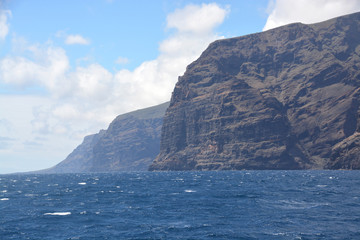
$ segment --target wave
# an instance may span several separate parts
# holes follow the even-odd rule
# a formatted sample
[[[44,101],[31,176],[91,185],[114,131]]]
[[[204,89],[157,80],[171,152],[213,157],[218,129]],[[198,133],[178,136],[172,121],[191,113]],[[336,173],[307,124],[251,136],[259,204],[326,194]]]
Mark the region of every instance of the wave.
[[[54,212],[52,213],[45,213],[44,215],[61,216],[71,215],[71,212]]]
[[[189,189],[184,191],[187,193],[192,193],[197,192],[195,190],[191,190]]]

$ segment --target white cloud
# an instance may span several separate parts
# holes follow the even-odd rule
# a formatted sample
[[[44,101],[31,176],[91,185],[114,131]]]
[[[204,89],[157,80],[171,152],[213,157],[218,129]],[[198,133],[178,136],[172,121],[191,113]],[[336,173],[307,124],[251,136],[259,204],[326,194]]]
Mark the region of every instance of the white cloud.
[[[126,99],[122,107],[129,110],[136,108],[146,107],[170,100],[171,93],[179,76],[183,74],[187,65],[198,58],[202,51],[213,41],[222,37],[214,33],[214,29],[223,22],[229,11],[227,8],[221,8],[218,4],[189,5],[183,8],[170,13],[167,18],[167,28],[176,30],[172,35],[161,43],[159,47],[160,53],[159,57],[152,61],[145,62],[133,71],[123,70],[116,73],[115,90],[116,88],[115,97]]]
[[[228,9],[224,9],[215,3],[209,3],[211,4],[193,5],[191,4],[182,9],[179,9],[168,15],[167,20],[167,28],[175,28],[181,32],[188,32],[194,34],[207,34],[213,31],[214,27],[220,25],[223,21],[228,12]]]
[[[15,141],[17,139],[13,139],[8,137],[1,137],[0,135],[0,150],[5,150],[11,147],[11,146]]]
[[[7,131],[2,131],[0,135],[4,139],[14,139],[11,141],[7,141],[7,147],[0,150],[0,168],[1,172],[9,171],[18,171],[35,170],[41,168],[52,166],[64,158],[75,146],[81,142],[80,138],[69,137],[69,135],[56,133],[49,134],[49,132],[55,128],[57,119],[50,118],[51,112],[49,111],[56,102],[48,97],[12,95],[0,95],[0,126],[5,123],[2,127],[7,127]],[[36,142],[43,147],[28,146],[28,142]],[[43,120],[42,124],[39,120]],[[33,124],[39,124],[36,126]]]
[[[269,6],[269,16],[263,30],[266,30],[294,22],[300,22],[308,24],[322,21],[339,16],[348,14],[360,11],[360,0],[276,0],[274,1],[270,1]]]
[[[72,82],[78,84],[75,86],[73,86],[74,94],[84,99],[94,101],[100,101],[104,100],[109,97],[109,93],[111,93],[113,85],[113,75],[99,64],[92,64],[86,68],[82,67],[78,67],[75,72],[71,74],[71,78]]]
[[[115,63],[120,65],[129,63],[129,59],[124,57],[118,57],[115,62]]]
[[[54,109],[53,112],[54,116],[58,117],[65,120],[68,119],[73,119],[78,118],[79,112],[74,106],[69,104],[64,104],[66,105],[62,105]]]
[[[8,18],[12,15],[10,10],[1,10],[0,8],[0,39],[4,40],[8,34],[9,30]]]
[[[4,83],[20,87],[39,86],[47,88],[50,91],[58,96],[65,94],[71,86],[66,81],[65,74],[69,68],[69,61],[64,50],[60,48],[56,48],[51,46],[39,46],[34,45],[26,47],[26,54],[30,55],[30,59],[22,56],[8,56],[0,60],[0,80]]]
[[[68,45],[80,44],[81,45],[89,45],[90,43],[90,41],[82,36],[78,34],[76,35],[68,35],[65,40],[65,43]]]
[[[81,138],[90,133],[95,133],[104,128],[119,114],[165,102],[170,100],[171,93],[179,76],[183,74],[187,65],[196,59],[210,42],[222,37],[214,33],[214,29],[223,21],[229,10],[222,8],[215,4],[202,4],[201,6],[191,5],[169,14],[167,28],[174,28],[172,34],[159,45],[160,54],[156,59],[144,62],[132,71],[125,69],[113,73],[96,63],[83,67],[71,68],[68,57],[63,49],[48,44],[40,45],[28,45],[25,41],[20,41],[22,51],[16,52],[16,55],[10,55],[0,60],[0,83],[21,88],[34,87],[44,88],[47,92],[46,96],[36,97],[28,96],[8,98],[0,95],[2,103],[12,101],[11,108],[17,108],[18,113],[8,116],[3,109],[0,113],[0,119],[6,118],[13,123],[15,129],[23,129],[24,132],[13,132],[11,136],[20,136],[18,146],[27,147],[21,143],[37,142],[47,149],[52,150],[62,157],[56,161],[62,160],[75,146],[70,144],[81,142]],[[36,148],[33,143],[29,153],[40,158],[43,153],[35,152]],[[54,150],[59,145],[58,141],[64,141],[69,140],[67,144],[63,144],[64,148]],[[43,135],[47,139],[42,141],[33,140]],[[66,147],[70,147],[61,155],[59,151]],[[180,25],[180,18],[185,22],[187,26]],[[119,62],[125,62],[125,58],[119,58]],[[16,104],[27,100],[26,104]],[[17,127],[19,123],[24,127]],[[21,121],[15,119],[21,117]]]
[[[0,118],[0,132],[1,134],[8,133],[10,132],[13,127],[10,121],[6,118],[2,118],[1,120]]]

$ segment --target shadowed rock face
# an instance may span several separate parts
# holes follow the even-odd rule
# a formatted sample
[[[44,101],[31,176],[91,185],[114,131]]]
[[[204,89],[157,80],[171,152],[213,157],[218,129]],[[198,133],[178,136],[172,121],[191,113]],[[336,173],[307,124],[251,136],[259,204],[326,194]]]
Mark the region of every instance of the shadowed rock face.
[[[316,24],[308,25],[297,23],[259,33],[236,38],[220,40],[211,44],[196,61],[189,65],[184,75],[180,77],[173,92],[170,105],[165,115],[162,131],[160,153],[149,170],[215,170],[250,169],[360,169],[360,125],[359,121],[360,81],[360,12]]]
[[[93,153],[94,155],[92,163],[91,171],[105,172],[112,171],[146,171],[159,152],[160,144],[161,129],[164,115],[169,103],[165,103],[160,105],[119,116],[112,122],[104,135],[93,148]]]
[[[39,173],[70,173],[93,172],[137,171],[143,171],[147,170],[149,166],[159,152],[162,120],[169,103],[165,103],[157,106],[136,111],[125,114],[119,116],[112,122],[107,130],[102,130],[97,134],[92,135],[85,137],[83,143],[76,148],[66,159],[52,168],[36,172]]]

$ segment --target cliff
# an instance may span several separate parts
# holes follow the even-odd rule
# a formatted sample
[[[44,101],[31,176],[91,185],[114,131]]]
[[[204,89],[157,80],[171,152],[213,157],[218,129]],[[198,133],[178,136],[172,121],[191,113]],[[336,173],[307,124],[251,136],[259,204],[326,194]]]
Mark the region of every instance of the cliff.
[[[136,171],[143,171],[147,170],[149,166],[159,152],[162,120],[169,103],[165,103],[160,105],[124,114],[117,117],[109,126],[108,130],[101,130],[99,133],[85,137],[83,142],[64,160],[55,166],[35,173],[73,173],[96,172]]]
[[[170,105],[165,114],[161,138],[160,153],[149,169],[154,170],[215,170],[248,169],[360,169],[360,125],[359,121],[360,79],[360,12],[311,25],[296,23],[263,32],[235,38],[219,40],[211,44],[202,54],[199,59],[188,66],[186,72],[179,79],[172,94]]]

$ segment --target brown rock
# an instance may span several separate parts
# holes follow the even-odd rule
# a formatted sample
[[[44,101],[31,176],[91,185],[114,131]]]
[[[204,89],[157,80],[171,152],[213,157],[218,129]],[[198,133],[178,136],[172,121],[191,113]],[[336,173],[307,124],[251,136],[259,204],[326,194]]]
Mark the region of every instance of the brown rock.
[[[316,24],[308,25],[297,23],[259,33],[236,38],[220,40],[211,44],[196,61],[188,66],[184,75],[180,77],[173,92],[171,102],[165,116],[162,131],[160,153],[149,170],[219,170],[242,169],[360,169],[359,105],[360,69],[360,12]]]
[[[156,156],[159,152],[161,128],[164,114],[169,102],[156,106],[124,114],[119,116],[112,122],[107,130],[102,130],[98,133],[85,137],[83,143],[78,146],[67,158],[52,168],[34,172],[35,173],[69,173],[104,172],[129,171],[146,171]]]

